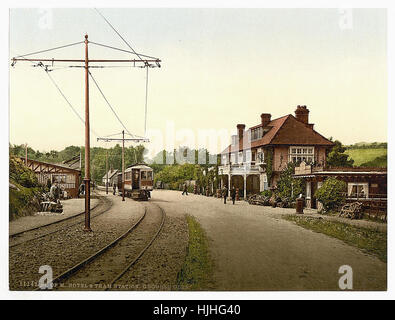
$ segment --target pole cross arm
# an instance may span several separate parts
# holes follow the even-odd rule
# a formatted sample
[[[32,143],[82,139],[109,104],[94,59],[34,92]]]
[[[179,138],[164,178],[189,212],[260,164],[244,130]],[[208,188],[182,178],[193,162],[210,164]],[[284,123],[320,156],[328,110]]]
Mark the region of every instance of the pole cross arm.
[[[160,62],[163,62],[159,59],[91,59],[87,62],[90,63],[104,63],[108,62],[115,63],[133,63],[134,65],[137,63],[142,63],[144,67],[145,66],[154,67],[152,63],[156,64],[157,67],[161,67]],[[50,63],[59,62],[76,62],[85,63],[86,61],[82,59],[49,59],[45,58],[41,59],[37,58],[12,58],[12,65],[14,65],[18,61],[41,62],[52,62]]]
[[[120,142],[125,141],[142,142],[149,142],[151,141],[147,138],[124,138],[126,139],[118,138],[99,138],[101,137],[97,138],[97,141],[103,141],[107,142],[114,141]]]

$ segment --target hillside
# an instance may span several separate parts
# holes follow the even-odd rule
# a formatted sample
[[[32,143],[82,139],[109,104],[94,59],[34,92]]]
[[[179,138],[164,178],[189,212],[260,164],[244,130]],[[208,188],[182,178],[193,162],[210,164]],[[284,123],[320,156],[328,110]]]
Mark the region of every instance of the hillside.
[[[39,186],[37,178],[33,171],[24,165],[24,163],[18,158],[11,156],[9,160],[9,220],[15,219],[21,216],[30,215],[39,210],[40,206],[39,198],[43,188]]]
[[[387,148],[354,148],[352,149],[348,149],[344,152],[347,154],[354,160],[354,166],[360,166],[362,165],[370,167],[387,167]]]

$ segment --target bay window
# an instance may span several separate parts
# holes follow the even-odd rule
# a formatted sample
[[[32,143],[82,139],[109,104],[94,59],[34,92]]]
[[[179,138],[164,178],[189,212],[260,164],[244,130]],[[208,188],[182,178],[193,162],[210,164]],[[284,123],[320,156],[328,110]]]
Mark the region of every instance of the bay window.
[[[298,146],[291,146],[289,149],[289,161],[295,163],[299,163],[303,161],[308,164],[314,162],[314,147]]]

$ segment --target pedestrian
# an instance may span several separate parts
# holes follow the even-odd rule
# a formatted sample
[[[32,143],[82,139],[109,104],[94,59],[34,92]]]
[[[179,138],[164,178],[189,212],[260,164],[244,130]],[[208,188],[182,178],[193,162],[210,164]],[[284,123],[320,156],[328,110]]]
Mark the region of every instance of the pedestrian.
[[[187,196],[188,195],[187,186],[188,185],[184,184],[183,189],[182,195],[184,195],[184,192]]]
[[[224,186],[223,191],[224,204],[226,204],[226,199],[228,195],[228,190],[226,186]]]
[[[233,187],[231,191],[231,196],[233,204],[234,206],[235,202],[236,194],[236,190],[234,186]]]
[[[113,183],[113,195],[117,194],[116,193],[116,185],[117,184]]]
[[[51,201],[55,201],[54,200],[56,201],[56,196],[57,190],[56,183],[53,183],[50,189],[50,193],[49,191]]]

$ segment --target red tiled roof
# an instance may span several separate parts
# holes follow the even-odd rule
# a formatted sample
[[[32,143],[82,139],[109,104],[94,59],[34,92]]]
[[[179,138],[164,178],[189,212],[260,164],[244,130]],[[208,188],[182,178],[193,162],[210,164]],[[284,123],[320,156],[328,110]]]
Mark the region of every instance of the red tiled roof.
[[[295,118],[293,115],[290,114],[273,120],[265,127],[270,128],[270,129],[262,138],[251,142],[251,148],[262,146],[275,145],[310,145],[333,146],[333,142],[327,139]],[[237,151],[239,150],[239,145],[243,145],[241,138],[235,146],[229,145],[226,149],[221,152],[221,154]],[[249,130],[260,127],[262,125],[258,125],[250,128]]]

